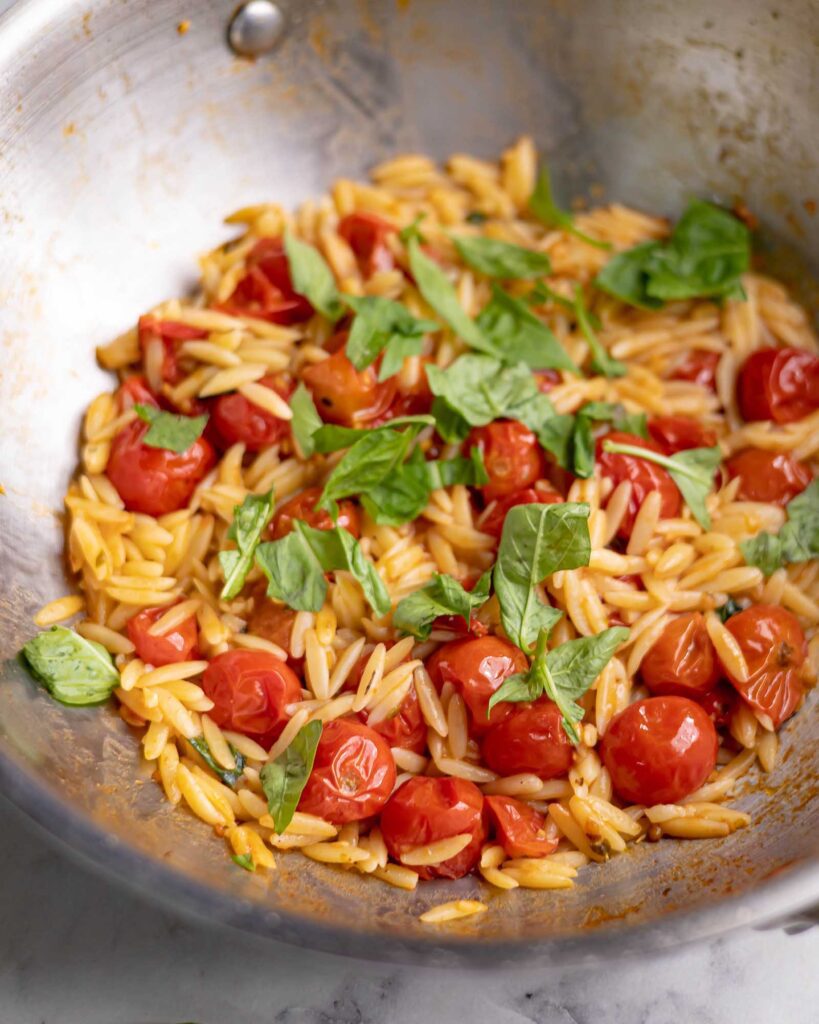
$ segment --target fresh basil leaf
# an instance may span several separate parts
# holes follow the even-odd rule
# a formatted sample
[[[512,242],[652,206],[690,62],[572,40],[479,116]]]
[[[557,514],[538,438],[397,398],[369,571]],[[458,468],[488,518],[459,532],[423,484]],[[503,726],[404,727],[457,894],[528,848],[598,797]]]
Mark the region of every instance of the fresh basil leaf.
[[[424,211],[417,215],[410,224],[403,228],[398,233],[398,237],[402,243],[406,246],[413,240],[421,244],[425,244],[425,239],[420,229],[420,226],[427,215]]]
[[[289,401],[293,415],[291,422],[292,434],[298,449],[304,458],[308,458],[315,452],[315,444],[313,436],[323,425],[310,392],[303,382],[300,382]]]
[[[290,823],[297,808],[299,800],[312,770],[316,751],[322,732],[322,722],[314,720],[304,724],[286,749],[275,760],[264,765],[260,773],[262,788],[268,802],[268,808],[277,834],[281,835]]]
[[[588,527],[589,505],[580,503],[546,504],[533,503],[511,507],[505,518],[493,578],[494,586],[500,606],[502,624],[508,637],[524,651],[529,651],[542,629],[550,629],[563,613],[540,601],[537,586],[555,571],[589,565],[591,547]]]
[[[436,490],[460,484],[468,486],[481,486],[488,483],[489,479],[481,450],[475,446],[471,446],[469,458],[458,457],[448,460],[437,460],[425,462],[425,469],[431,490]]]
[[[751,539],[741,542],[739,546],[747,565],[759,568],[767,578],[785,564],[782,543],[779,536],[763,531]]]
[[[591,351],[591,357],[590,366],[593,372],[611,378],[625,376],[627,369],[625,364],[613,358],[607,351],[597,337],[592,322],[591,316],[584,302],[582,288],[577,284],[574,295],[574,310],[578,325]]]
[[[465,220],[469,223],[478,225],[483,224],[489,219],[486,213],[478,210],[474,210],[467,213]]]
[[[290,609],[317,612],[323,607],[327,592],[327,585],[322,568],[306,539],[299,531],[294,530],[278,540],[260,544],[256,550],[256,562],[268,580],[267,595],[286,604]]]
[[[511,280],[535,278],[547,275],[551,272],[551,262],[547,254],[506,242],[479,235],[452,235],[452,240],[463,261],[472,268],[489,277]]]
[[[236,763],[235,769],[231,770],[226,769],[217,763],[213,757],[208,744],[204,736],[198,736],[187,740],[206,763],[225,785],[235,789],[243,774],[246,761],[244,756],[230,743],[229,747]]]
[[[476,321],[484,337],[491,343],[493,356],[509,364],[524,363],[534,369],[561,369],[580,375],[580,371],[568,355],[547,325],[531,312],[526,303],[511,296],[494,284],[490,303],[483,308]]]
[[[529,208],[536,218],[547,226],[555,226],[574,235],[588,244],[600,248],[606,249],[611,248],[611,244],[593,238],[576,228],[572,215],[558,207],[554,199],[550,175],[548,168],[544,167],[540,171],[535,188],[529,200]]]
[[[489,699],[487,707],[487,718],[489,718],[492,709],[496,704],[504,702],[528,702],[536,700],[541,694],[537,680],[533,679],[529,672],[520,672],[507,677]]]
[[[378,374],[378,381],[382,382],[395,375],[401,370],[406,359],[421,354],[423,349],[423,336],[409,336],[395,335],[389,339],[383,351],[382,361]]]
[[[451,615],[460,616],[469,627],[473,612],[479,609],[489,597],[491,573],[485,572],[470,593],[456,579],[448,575],[437,575],[421,588],[400,601],[393,612],[393,627],[424,641],[429,637],[435,618]]]
[[[168,413],[147,405],[136,403],[134,409],[140,419],[150,424],[149,429],[141,439],[142,443],[150,447],[159,448],[179,453],[187,451],[202,434],[208,421],[208,415],[190,417]]]
[[[272,517],[274,504],[272,490],[262,495],[248,494],[242,504],[234,507],[234,517],[227,533],[228,538],[236,541],[237,549],[219,552],[219,560],[222,567],[225,580],[220,596],[221,600],[230,600],[238,595],[253,564],[254,554],[263,532]]]
[[[469,422],[454,409],[442,398],[435,397],[432,405],[431,412],[435,419],[437,432],[446,443],[458,444],[465,440],[471,429]]]
[[[314,438],[315,447],[318,452],[324,454],[350,447],[363,438],[379,431],[393,431],[406,426],[417,427],[419,431],[425,426],[431,426],[435,424],[435,418],[431,415],[416,415],[393,418],[378,428],[351,428],[330,424],[325,424],[315,433]]]
[[[325,530],[316,529],[302,521],[296,521],[296,529],[304,538],[323,570],[327,572],[343,570],[352,574],[360,585],[367,601],[379,617],[386,615],[391,609],[391,601],[387,590],[373,563],[364,555],[358,542],[351,533],[342,527]]]
[[[649,281],[648,268],[652,256],[662,243],[656,242],[646,242],[614,255],[600,272],[595,279],[596,286],[621,301],[639,308],[650,310],[663,306],[662,300],[649,294],[647,289]]]
[[[331,269],[315,247],[297,239],[288,228],[284,233],[284,245],[294,291],[308,300],[315,310],[332,322],[338,321],[344,311]]]
[[[383,380],[392,375],[402,366],[404,356],[420,353],[424,333],[440,330],[437,322],[415,318],[406,307],[399,303],[379,296],[354,297],[344,295],[344,300],[355,313],[345,351],[348,358],[359,371],[372,364],[385,348],[389,351],[382,363],[379,379]],[[386,371],[384,363],[389,363]]]
[[[119,685],[120,677],[110,654],[102,645],[84,638],[71,629],[54,625],[50,630],[41,632],[26,643],[22,649],[22,653],[32,673],[45,687],[51,696],[63,704],[81,706],[101,703],[108,699],[115,688]]]
[[[615,430],[647,438],[647,419],[644,413],[630,414],[619,404],[600,402],[591,402],[582,407],[576,415],[572,440],[572,466],[574,474],[581,478],[588,478],[593,475],[595,463],[595,440],[592,428],[593,422],[607,422],[612,424]]]
[[[716,613],[724,624],[731,616],[740,613],[743,609],[739,603],[729,596],[728,600],[722,605],[716,609]]]
[[[788,503],[786,507],[787,520],[777,535],[763,532],[748,540],[741,542],[740,547],[747,565],[760,568],[765,576],[769,576],[783,565],[800,563],[819,557],[819,480],[814,480],[807,489]]]
[[[544,420],[542,424],[536,430],[539,442],[544,449],[552,454],[559,465],[563,468],[572,469],[572,446],[575,427],[575,417],[569,414],[560,414]]]
[[[255,866],[251,854],[247,853],[247,854],[238,855],[234,854],[231,855],[232,860],[240,867],[249,872],[255,872]]]
[[[445,370],[432,366],[427,367],[427,377],[432,393],[443,400],[471,426],[483,426],[499,418],[519,419],[533,430],[537,430],[541,424],[556,414],[546,395],[539,392],[531,372],[524,364],[506,368],[499,360],[486,355],[467,354],[460,357]]]

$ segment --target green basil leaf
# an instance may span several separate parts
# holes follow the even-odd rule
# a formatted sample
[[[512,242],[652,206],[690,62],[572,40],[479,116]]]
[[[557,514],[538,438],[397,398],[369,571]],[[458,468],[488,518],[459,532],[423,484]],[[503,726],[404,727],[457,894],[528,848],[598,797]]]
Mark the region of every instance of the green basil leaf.
[[[452,240],[463,261],[472,268],[489,277],[511,280],[535,278],[547,275],[551,272],[551,263],[547,254],[506,242],[479,235],[452,235]]]
[[[246,759],[232,744],[228,744],[236,763],[235,769],[231,770],[226,769],[217,763],[213,757],[208,744],[203,735],[189,739],[188,741],[206,763],[225,785],[235,789],[243,775]]]
[[[220,596],[221,600],[230,600],[238,595],[253,564],[254,554],[263,532],[272,517],[274,504],[272,490],[263,495],[248,494],[242,504],[234,507],[234,518],[227,533],[228,538],[236,541],[237,550],[221,551],[219,557],[225,580]]]
[[[732,616],[739,613],[743,610],[742,605],[729,596],[728,600],[722,605],[716,609],[716,612],[723,624]]]
[[[390,349],[382,364],[379,380],[384,380],[399,370],[405,356],[420,353],[424,333],[440,330],[437,322],[415,318],[401,303],[377,296],[357,297],[344,295],[344,300],[355,312],[345,351],[348,358],[359,371],[372,364],[382,351]],[[388,373],[385,369],[384,363],[388,363]]]
[[[536,700],[541,694],[536,681],[532,679],[529,672],[521,672],[507,677],[489,699],[487,707],[487,718],[489,718],[492,709],[496,704],[504,702],[528,702]]]
[[[649,281],[648,268],[650,258],[660,246],[660,242],[646,242],[614,255],[600,272],[595,279],[596,286],[621,301],[639,308],[650,310],[663,306],[662,300],[649,294],[647,289]]]
[[[589,506],[581,503],[545,504],[532,503],[511,508],[505,517],[493,578],[494,586],[499,602],[503,627],[508,637],[524,651],[529,651],[542,629],[550,629],[561,616],[560,612],[539,600],[537,586],[555,571],[588,565],[591,549],[588,526]]]
[[[584,302],[582,289],[578,284],[575,288],[574,309],[577,322],[591,352],[590,366],[593,372],[611,378],[625,376],[627,369],[625,364],[613,358],[606,350],[596,335],[590,314]]]
[[[379,431],[395,431],[399,428],[407,426],[421,429],[425,426],[431,426],[435,424],[435,418],[431,415],[416,415],[393,418],[378,428],[352,428],[344,427],[333,424],[324,424],[314,435],[315,450],[324,454],[350,447],[363,438]]]
[[[478,225],[483,224],[489,219],[486,213],[478,210],[474,210],[467,213],[465,220],[469,223]]]
[[[395,335],[389,339],[383,351],[382,361],[378,374],[378,381],[382,382],[395,375],[402,369],[405,359],[421,354],[423,350],[423,336],[407,336]]]
[[[572,447],[575,428],[575,417],[569,414],[560,414],[547,419],[536,429],[539,442],[544,449],[552,454],[559,465],[566,469],[572,469]]]
[[[425,244],[425,239],[420,229],[420,226],[427,215],[424,211],[417,215],[410,224],[401,229],[398,233],[399,240],[406,246],[413,240],[421,244]]]
[[[763,532],[739,544],[747,565],[761,568],[766,578],[783,565],[800,563],[819,557],[819,480],[814,480],[807,489],[790,501],[786,507],[787,520],[777,535]]]
[[[247,853],[247,854],[238,855],[234,854],[231,855],[232,860],[240,867],[249,872],[255,872],[255,866],[251,854]]]
[[[582,478],[587,478],[593,475],[595,463],[595,439],[592,428],[592,422],[607,422],[612,424],[615,430],[646,438],[648,434],[646,417],[644,413],[630,414],[619,404],[600,402],[591,402],[582,407],[576,415],[572,443],[572,467],[575,475]]]
[[[289,401],[293,415],[291,422],[292,434],[299,451],[304,458],[312,456],[315,450],[314,434],[322,427],[323,423],[314,403],[311,393],[304,383],[300,382]]]
[[[22,649],[22,653],[33,675],[42,683],[53,698],[67,705],[85,706],[105,702],[119,683],[120,677],[110,654],[102,645],[84,638],[71,629],[54,625],[50,630],[41,632],[26,643]]]
[[[432,393],[443,400],[471,426],[483,426],[499,418],[519,419],[534,430],[556,413],[546,395],[539,392],[531,372],[524,364],[506,368],[499,360],[486,355],[467,354],[460,357],[445,370],[432,366],[427,367],[427,377]]]
[[[437,431],[445,442],[457,444],[463,442],[469,434],[471,429],[469,422],[454,409],[442,398],[434,397],[431,412],[435,419]]]
[[[208,415],[190,417],[168,413],[147,405],[136,403],[134,409],[140,419],[150,424],[149,429],[142,438],[142,443],[148,446],[180,453],[187,451],[202,434],[208,421]]]
[[[363,553],[359,544],[349,531],[341,527],[325,530],[316,529],[301,521],[296,521],[296,529],[303,536],[323,570],[327,572],[342,570],[349,572],[354,576],[360,585],[367,601],[379,617],[386,615],[391,609],[391,601],[387,590],[373,563]]]
[[[476,321],[483,335],[492,344],[492,354],[503,362],[511,364],[524,363],[534,369],[561,369],[580,375],[580,371],[568,355],[547,325],[531,312],[526,303],[512,296],[493,284],[492,298],[479,315]]]
[[[288,228],[284,233],[284,245],[294,292],[309,300],[314,309],[333,322],[337,321],[344,312],[333,274],[323,257],[315,247],[297,239]]]
[[[275,760],[264,765],[260,773],[261,784],[268,803],[269,813],[273,820],[276,833],[281,835],[290,823],[296,810],[302,793],[312,770],[316,751],[322,732],[321,721],[312,720],[302,727],[285,750]]]
[[[439,616],[454,615],[460,616],[469,627],[473,612],[479,609],[488,599],[491,576],[491,572],[486,572],[480,578],[471,592],[464,589],[460,582],[448,575],[437,575],[421,588],[400,601],[394,610],[393,619],[394,627],[421,640],[426,640],[429,636],[434,622]]]
[[[267,595],[286,604],[290,609],[317,612],[323,607],[327,592],[327,584],[321,565],[303,535],[295,530],[278,540],[260,544],[256,550],[256,562],[268,580]]]
[[[779,536],[763,531],[751,539],[740,542],[740,549],[747,565],[759,568],[767,578],[785,564],[782,543]]]
[[[571,214],[561,209],[555,202],[548,168],[544,167],[540,171],[535,188],[529,200],[529,209],[537,219],[547,226],[556,226],[576,236],[588,244],[605,249],[611,248],[611,244],[593,238],[576,228]]]

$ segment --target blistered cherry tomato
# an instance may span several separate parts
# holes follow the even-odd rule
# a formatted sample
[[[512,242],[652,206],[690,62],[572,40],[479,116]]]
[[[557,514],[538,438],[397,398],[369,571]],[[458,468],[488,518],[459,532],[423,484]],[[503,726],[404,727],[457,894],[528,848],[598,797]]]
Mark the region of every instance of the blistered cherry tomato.
[[[408,415],[422,415],[430,412],[434,397],[429,386],[426,370],[426,366],[431,361],[431,357],[421,356],[418,375],[410,382],[405,381],[399,374],[396,378],[397,386],[397,394],[391,406],[385,415],[385,420]]]
[[[278,417],[252,402],[237,391],[221,395],[214,401],[211,410],[211,422],[224,446],[228,447],[237,443],[243,443],[248,451],[255,452],[278,441],[289,434],[290,428],[289,421]],[[288,402],[293,390],[292,380],[282,374],[267,374],[257,383],[270,389]]]
[[[358,721],[346,719],[337,719],[325,724],[317,747],[312,771],[299,801],[299,810],[338,824],[364,819],[378,812],[386,802],[394,786],[396,775],[395,764],[386,740],[372,729]]]
[[[427,728],[414,687],[411,688],[399,707],[397,713],[371,726],[374,731],[384,738],[390,748],[396,747],[420,754],[425,752],[427,737]],[[367,725],[368,719],[368,712],[362,711],[359,718]]]
[[[803,418],[819,408],[819,356],[806,350],[789,347],[785,348],[763,348],[751,354],[741,368],[738,381],[738,399],[743,418],[748,421],[769,420],[782,424],[793,422]]]
[[[233,649],[216,656],[204,672],[201,685],[206,694],[214,703],[214,708],[208,713],[219,726],[249,736],[266,748],[270,747],[280,734],[290,717],[287,706],[301,699],[301,686],[298,678],[283,660],[265,651]]]
[[[682,416],[669,416],[665,417],[656,417],[648,421],[648,430],[652,439],[667,456],[680,451],[702,447],[713,447],[716,443],[716,434],[698,421],[690,417]]]
[[[386,240],[396,229],[392,224],[376,214],[365,212],[354,212],[342,218],[338,226],[338,233],[349,244],[355,255],[362,275],[366,278],[379,271],[389,271],[395,266],[392,252]]]
[[[548,828],[545,816],[521,800],[506,796],[487,796],[485,800],[498,839],[508,857],[542,857],[551,854],[558,847],[559,837],[555,830]]]
[[[720,355],[716,352],[700,350],[690,350],[683,358],[670,375],[670,379],[688,381],[699,385],[712,391],[716,390],[715,378],[716,370],[720,360]]]
[[[315,506],[321,495],[322,488],[314,487],[306,489],[284,503],[276,512],[269,529],[270,535],[275,539],[280,539],[292,531],[295,521],[299,520],[317,529],[329,530],[336,526],[344,528],[356,538],[360,537],[360,514],[358,506],[351,500],[342,499],[338,503],[338,517],[336,523],[326,510],[317,510]]]
[[[188,449],[180,453],[143,444],[142,440],[150,425],[140,420],[135,420],[125,426],[115,437],[112,444],[106,472],[128,510],[158,516],[177,510],[185,506],[194,490],[216,461],[214,450],[204,437],[198,438]]]
[[[677,696],[658,696],[633,703],[612,719],[602,740],[602,752],[604,763],[610,774],[615,792],[625,801],[649,806],[660,803],[675,803],[699,788],[715,768],[718,744],[717,733],[713,722],[700,705],[689,699]]]
[[[396,383],[394,377],[378,383],[375,367],[370,366],[361,371],[357,371],[342,349],[321,362],[306,366],[302,372],[302,378],[312,394],[321,418],[325,421],[350,427],[363,426],[383,415],[389,408],[396,394]]]
[[[697,697],[697,701],[718,727],[725,726],[729,723],[732,714],[739,701],[737,693],[731,686],[724,682],[719,682],[713,690],[702,696]]]
[[[697,700],[713,689],[720,675],[720,667],[713,644],[708,634],[701,612],[690,612],[679,615],[670,622],[644,657],[639,668],[643,681],[652,694],[686,696]]]
[[[780,453],[747,447],[726,461],[726,470],[731,478],[740,477],[741,481],[737,494],[737,500],[772,503],[784,507],[811,483],[813,476],[809,466],[784,453]]]
[[[614,431],[598,439],[596,445],[596,457],[603,477],[611,478],[615,487],[626,479],[632,483],[631,497],[625,514],[618,529],[618,534],[625,539],[629,537],[638,511],[648,493],[656,490],[661,494],[660,518],[673,518],[679,513],[681,502],[679,491],[664,467],[635,456],[605,452],[602,447],[605,440],[660,452],[659,446],[636,435]]]
[[[126,378],[119,387],[116,397],[118,409],[120,413],[132,408],[136,403],[156,408],[160,407],[156,396],[149,387],[143,376],[139,375],[133,375]]]
[[[160,365],[160,378],[164,383],[177,384],[183,375],[179,368],[176,350],[178,345],[185,341],[203,339],[207,337],[207,331],[174,321],[158,320],[148,314],[139,318],[138,327],[138,338],[144,365]],[[156,347],[162,349],[161,357],[154,362],[155,357],[152,350]]]
[[[265,595],[266,583],[261,583],[254,595],[254,607],[248,622],[248,632],[254,636],[258,636],[275,644],[285,652],[289,651],[292,631],[296,615],[295,611],[283,605],[268,599]]]
[[[755,605],[727,619],[726,627],[736,639],[743,653],[748,669],[748,680],[742,681],[734,677],[727,666],[723,665],[728,679],[740,695],[759,716],[766,717],[776,729],[792,715],[800,704],[803,694],[801,671],[807,655],[806,639],[798,621],[792,613],[778,606]]]
[[[427,662],[427,668],[434,684],[439,690],[445,682],[450,682],[463,699],[470,713],[472,733],[479,736],[511,714],[512,706],[506,702],[497,703],[488,716],[487,711],[490,698],[508,676],[528,670],[528,660],[521,650],[508,641],[496,636],[450,641],[437,650]]]
[[[539,391],[547,394],[555,388],[563,380],[560,374],[557,370],[551,369],[534,371],[535,381]]]
[[[285,325],[302,322],[310,318],[314,310],[309,301],[294,291],[282,238],[263,238],[258,241],[250,251],[246,259],[247,271],[230,296],[219,308],[232,315],[244,315]]]
[[[546,474],[546,458],[535,434],[523,424],[514,420],[501,420],[473,429],[465,444],[465,452],[475,446],[482,452],[489,481],[481,489],[485,499],[489,501],[527,488]]]
[[[460,878],[473,869],[478,862],[482,845],[487,835],[486,815],[483,794],[473,783],[459,778],[435,778],[416,776],[406,782],[391,796],[381,814],[380,825],[384,841],[391,856],[397,860],[409,849],[467,833],[473,837],[465,849],[453,857],[438,864],[426,866],[412,866],[422,879],[445,878]]]
[[[481,532],[500,538],[507,513],[512,508],[518,505],[534,503],[548,504],[564,502],[563,496],[547,481],[541,479],[533,486],[495,499],[487,509],[479,524]]]
[[[149,631],[151,626],[173,606],[143,609],[129,620],[127,624],[128,637],[136,649],[136,653],[141,660],[156,667],[189,660],[198,643],[198,630],[195,616],[191,615],[170,631],[161,635],[152,635]]]
[[[561,713],[555,704],[544,697],[531,704],[498,705],[510,708],[511,713],[501,722],[489,730],[483,739],[481,749],[483,759],[492,770],[503,776],[530,772],[545,780],[565,774],[571,767],[574,749],[563,728]]]

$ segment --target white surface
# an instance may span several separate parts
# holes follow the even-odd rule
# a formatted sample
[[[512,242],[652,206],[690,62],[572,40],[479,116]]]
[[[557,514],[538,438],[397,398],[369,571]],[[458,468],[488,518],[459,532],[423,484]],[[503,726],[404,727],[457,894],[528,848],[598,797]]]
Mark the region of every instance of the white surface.
[[[477,973],[374,965],[305,951],[195,924],[141,901],[65,858],[18,812],[0,799],[0,1024],[417,1024],[650,1024],[814,1024],[819,1018],[819,927],[792,937],[780,931],[748,932],[653,960],[621,961],[606,967],[552,971],[547,968]]]

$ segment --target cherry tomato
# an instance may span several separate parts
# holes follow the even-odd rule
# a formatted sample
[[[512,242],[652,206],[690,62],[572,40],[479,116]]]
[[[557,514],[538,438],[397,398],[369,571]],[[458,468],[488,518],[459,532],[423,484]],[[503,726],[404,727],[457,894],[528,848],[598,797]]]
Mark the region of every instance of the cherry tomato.
[[[303,812],[316,815],[336,824],[342,824],[367,818],[378,812],[388,800],[396,779],[395,763],[386,740],[372,729],[356,720],[337,719],[325,724],[317,747],[313,769],[301,796],[298,807]]]
[[[574,749],[562,725],[562,716],[557,706],[545,697],[530,704],[500,705],[511,709],[511,714],[487,732],[481,745],[482,758],[492,770],[503,776],[532,772],[544,780],[563,775],[571,768]]]
[[[178,343],[189,340],[203,339],[207,337],[207,331],[174,321],[158,320],[148,314],[139,318],[138,327],[138,338],[144,364],[149,362],[149,353],[154,346],[162,346],[163,352],[160,375],[162,381],[171,384],[177,384],[183,375],[178,366],[176,350]]]
[[[512,420],[501,420],[473,429],[464,447],[467,452],[475,445],[482,452],[489,482],[480,489],[487,501],[514,493],[529,487],[546,474],[546,458],[535,434],[522,423]]]
[[[196,619],[193,614],[170,631],[162,635],[153,635],[149,633],[150,627],[173,606],[166,606],[157,608],[146,608],[135,615],[127,622],[127,631],[129,639],[135,646],[137,655],[143,661],[156,667],[189,660],[198,643],[198,631]]]
[[[243,443],[248,451],[255,452],[280,440],[291,432],[289,421],[279,418],[249,400],[238,392],[221,395],[214,400],[211,410],[211,422],[225,448],[237,443]],[[269,388],[288,402],[294,389],[291,380],[283,374],[267,374],[257,382],[263,386]]]
[[[545,816],[521,800],[506,796],[487,796],[485,799],[489,814],[494,824],[497,838],[508,857],[542,857],[551,854],[558,846],[559,838],[555,830],[548,829]]]
[[[633,703],[613,718],[602,740],[602,755],[616,794],[625,801],[649,806],[658,803],[675,803],[699,788],[715,768],[718,740],[715,725],[700,705],[686,698],[677,696],[658,696]]]
[[[481,735],[512,713],[512,706],[506,702],[497,703],[487,717],[487,711],[490,698],[508,676],[528,670],[528,660],[521,650],[508,641],[496,636],[483,637],[452,641],[444,645],[429,658],[427,667],[433,682],[439,690],[445,682],[450,682],[463,699],[470,713],[472,730],[475,735]]]
[[[699,385],[712,391],[716,390],[715,378],[716,370],[720,360],[720,355],[716,352],[700,350],[691,350],[683,358],[671,374],[669,379],[688,381]]]
[[[626,479],[632,482],[632,491],[628,507],[618,530],[618,534],[625,539],[629,537],[638,511],[648,493],[655,490],[661,494],[660,517],[673,518],[679,513],[681,502],[679,491],[665,468],[636,456],[610,453],[603,451],[603,443],[605,439],[618,443],[627,444],[659,452],[659,446],[636,435],[614,431],[598,439],[596,444],[597,460],[603,477],[611,478],[615,487]]]
[[[436,865],[413,867],[422,879],[447,878],[460,878],[476,867],[487,832],[485,804],[481,791],[471,782],[457,778],[416,776],[401,785],[388,801],[381,814],[380,824],[383,837],[389,853],[396,860],[400,860],[401,855],[410,849],[462,834],[471,833],[472,839],[465,849],[453,857]]]
[[[736,690],[757,715],[767,717],[776,729],[792,715],[800,704],[803,694],[801,671],[807,655],[806,639],[798,621],[792,613],[778,606],[755,605],[727,619],[726,627],[736,639],[745,658],[749,673],[747,681],[736,680],[724,665],[726,675]]]
[[[738,383],[738,399],[743,418],[748,421],[770,420],[783,425],[803,418],[819,408],[819,356],[803,349],[789,348],[763,348],[751,354],[741,368]]]
[[[640,667],[643,682],[652,694],[685,696],[698,699],[713,690],[720,675],[720,668],[716,653],[707,631],[704,618],[700,612],[690,612],[679,615],[670,622],[644,657]]]
[[[547,394],[552,391],[555,387],[561,383],[562,378],[559,372],[553,369],[542,370],[534,371],[535,381],[539,391]]]
[[[156,408],[160,407],[156,397],[149,387],[143,376],[139,375],[132,375],[124,379],[116,394],[117,405],[120,413],[132,408],[136,403]]]
[[[411,687],[396,714],[370,727],[381,736],[391,748],[395,747],[421,754],[425,751],[427,739],[427,726],[422,714],[415,689]],[[368,719],[367,711],[362,711],[359,718],[366,724]]]
[[[813,477],[810,467],[786,454],[747,447],[726,461],[726,470],[731,478],[740,477],[741,481],[737,494],[737,500],[773,503],[782,507],[808,487]]]
[[[713,690],[702,696],[697,697],[697,701],[713,721],[717,727],[726,726],[729,722],[732,714],[739,700],[737,693],[727,683],[719,682]]]
[[[367,278],[379,271],[389,271],[395,266],[392,252],[386,240],[396,229],[392,224],[375,214],[366,212],[354,212],[342,218],[338,226],[338,233],[349,244],[355,255],[362,275]]]
[[[547,481],[539,479],[534,487],[526,488],[498,498],[487,507],[486,513],[480,520],[480,531],[498,538],[501,536],[506,516],[510,509],[518,505],[533,503],[551,504],[564,502],[563,496]]]
[[[307,366],[302,372],[302,379],[312,393],[319,413],[324,421],[351,427],[359,427],[374,421],[388,410],[396,394],[396,383],[394,377],[378,383],[375,367],[371,366],[361,371],[357,371],[342,349],[321,362]]]
[[[142,440],[150,425],[140,420],[135,420],[125,426],[115,437],[112,444],[106,472],[128,510],[158,516],[184,508],[196,487],[216,461],[215,451],[204,437],[198,438],[188,449],[180,453],[143,444]]]
[[[209,713],[218,726],[249,736],[268,749],[277,739],[290,717],[287,706],[301,699],[301,686],[298,678],[283,660],[265,651],[233,649],[216,656],[209,664],[203,675],[201,684],[206,694],[214,703],[214,707]]]
[[[284,503],[277,511],[269,527],[269,533],[275,540],[283,537],[292,531],[295,521],[299,520],[317,529],[330,530],[336,525],[345,529],[357,539],[360,535],[360,514],[358,506],[351,500],[342,499],[338,503],[338,518],[335,524],[329,513],[324,510],[316,510],[315,506],[322,492],[322,488],[314,487],[306,489]]]
[[[244,315],[286,325],[302,322],[310,318],[314,310],[308,300],[294,291],[283,240],[279,238],[263,238],[258,241],[248,254],[246,261],[247,272],[239,282],[227,301],[220,306],[223,311],[236,316]]]
[[[429,414],[434,398],[429,386],[426,370],[427,364],[431,362],[431,357],[421,356],[420,372],[412,383],[405,383],[400,376],[396,377],[398,391],[396,397],[384,419],[391,419],[400,416]]]
[[[648,430],[652,439],[666,455],[693,448],[715,446],[717,438],[715,433],[693,418],[682,416],[655,417],[648,421]]]
[[[254,595],[254,607],[248,622],[248,633],[266,639],[280,647],[285,652],[289,651],[292,630],[296,615],[295,611],[266,597],[266,583],[261,583]]]

